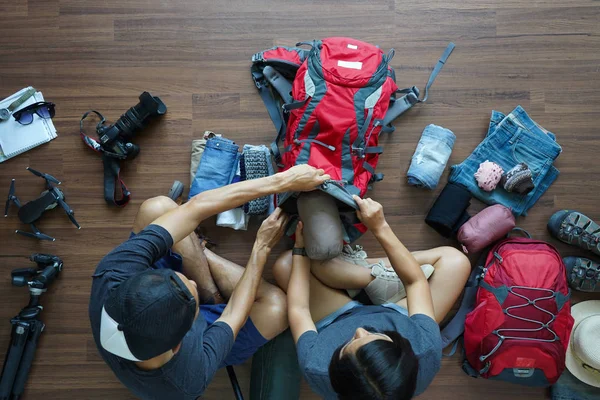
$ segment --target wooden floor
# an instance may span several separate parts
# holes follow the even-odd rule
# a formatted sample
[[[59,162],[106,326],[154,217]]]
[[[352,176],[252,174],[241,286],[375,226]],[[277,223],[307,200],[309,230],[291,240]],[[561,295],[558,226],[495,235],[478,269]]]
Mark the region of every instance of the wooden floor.
[[[400,86],[424,85],[434,63],[450,40],[457,47],[430,93],[430,101],[411,110],[398,121],[396,134],[381,137],[386,149],[379,166],[387,177],[371,194],[384,205],[389,220],[406,246],[413,250],[456,243],[443,239],[422,222],[439,189],[432,193],[407,186],[406,171],[422,129],[431,122],[453,130],[458,137],[450,163],[460,163],[483,138],[492,109],[508,112],[520,103],[541,125],[554,132],[564,150],[556,164],[562,175],[519,224],[537,237],[558,244],[546,232],[546,221],[557,209],[575,208],[599,220],[600,84],[600,2],[589,0],[515,0],[339,1],[243,0],[221,1],[195,0],[8,0],[0,2],[0,98],[31,84],[42,91],[47,100],[55,102],[58,139],[0,165],[0,195],[4,197],[11,178],[17,178],[17,194],[26,202],[41,192],[43,182],[24,170],[28,165],[62,179],[64,191],[83,228],[78,232],[59,210],[48,213],[39,228],[59,239],[53,243],[42,243],[15,235],[14,230],[21,227],[14,208],[0,226],[0,355],[3,359],[10,332],[9,319],[27,302],[27,290],[9,286],[10,269],[29,265],[23,257],[34,252],[56,253],[64,259],[64,274],[42,299],[46,327],[27,387],[26,399],[126,399],[133,398],[101,360],[94,345],[87,316],[90,276],[101,257],[127,237],[137,209],[144,199],[166,193],[175,178],[187,183],[191,140],[206,130],[218,131],[239,143],[262,144],[272,139],[275,132],[248,73],[252,53],[276,45],[294,45],[297,41],[332,36],[350,36],[380,45],[383,49],[396,48],[394,64]],[[124,166],[123,177],[133,193],[132,203],[124,209],[108,208],[102,198],[102,160],[80,142],[78,125],[81,114],[94,107],[112,121],[135,103],[144,89],[160,96],[169,108],[166,117],[135,137],[143,149],[138,158]],[[422,399],[449,400],[544,399],[545,391],[468,378],[460,369],[460,357],[444,358],[443,367]],[[256,224],[246,234],[214,227],[214,220],[203,223],[219,244],[218,253],[243,264],[251,247]],[[220,372],[205,394],[207,399],[233,398],[225,372]],[[360,240],[373,255],[383,255],[370,234]],[[245,391],[249,383],[249,363],[236,369]],[[576,249],[558,245],[563,254],[578,254]],[[317,398],[304,385],[302,399]]]

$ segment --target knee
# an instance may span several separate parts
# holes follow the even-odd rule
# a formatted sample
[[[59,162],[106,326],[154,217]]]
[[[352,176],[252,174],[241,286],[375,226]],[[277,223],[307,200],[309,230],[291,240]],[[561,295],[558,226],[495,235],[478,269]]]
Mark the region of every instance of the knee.
[[[140,207],[139,213],[145,217],[147,216],[154,219],[177,207],[177,204],[171,199],[166,196],[157,196],[152,198],[145,200]]]
[[[277,287],[274,286],[269,290],[261,297],[260,301],[264,304],[268,311],[270,317],[273,321],[273,323],[278,323],[284,321],[287,325],[287,297],[283,291]]]
[[[273,267],[273,274],[278,286],[283,290],[287,290],[287,284],[289,280],[291,274],[292,262],[292,256],[291,251],[286,251],[278,257]]]
[[[458,276],[462,277],[466,280],[469,275],[471,271],[471,264],[469,259],[464,253],[457,249],[453,247],[445,246],[440,248],[442,252],[441,259],[443,268],[452,270],[452,272]]]

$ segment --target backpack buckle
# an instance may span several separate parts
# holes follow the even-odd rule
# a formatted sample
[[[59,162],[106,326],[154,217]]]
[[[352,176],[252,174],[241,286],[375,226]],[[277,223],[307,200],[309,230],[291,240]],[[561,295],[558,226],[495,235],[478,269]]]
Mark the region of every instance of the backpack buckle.
[[[356,147],[352,146],[352,153],[358,156],[359,158],[364,159],[365,157],[365,149],[361,147]]]
[[[262,75],[252,72],[252,78],[254,82],[257,89],[260,90],[263,86],[262,82],[261,82],[263,78],[262,79]]]

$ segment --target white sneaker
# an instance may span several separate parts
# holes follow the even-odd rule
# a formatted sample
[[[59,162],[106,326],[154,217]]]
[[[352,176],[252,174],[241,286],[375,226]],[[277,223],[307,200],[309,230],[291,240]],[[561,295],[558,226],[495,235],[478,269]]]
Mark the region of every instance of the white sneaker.
[[[375,279],[364,289],[373,304],[377,305],[387,303],[395,303],[406,297],[406,290],[402,282],[393,269],[386,267],[382,260],[371,266],[371,274]],[[435,270],[431,264],[424,264],[420,267],[428,280]]]

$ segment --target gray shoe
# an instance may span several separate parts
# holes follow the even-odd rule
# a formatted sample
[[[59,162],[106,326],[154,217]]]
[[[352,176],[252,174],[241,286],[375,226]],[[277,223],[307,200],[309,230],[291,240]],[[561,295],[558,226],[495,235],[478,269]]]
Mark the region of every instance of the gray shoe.
[[[551,235],[564,242],[593,252],[600,256],[600,226],[588,217],[581,213],[571,210],[563,210],[554,214],[550,219],[547,226]]]
[[[600,264],[584,257],[566,257],[562,258],[567,270],[567,279],[569,284],[573,289],[584,292],[600,292]]]

